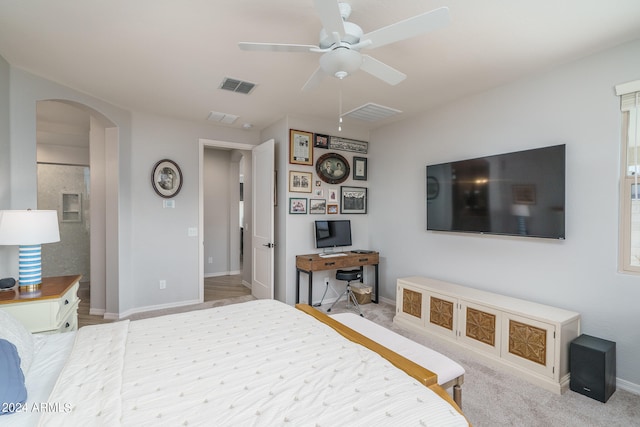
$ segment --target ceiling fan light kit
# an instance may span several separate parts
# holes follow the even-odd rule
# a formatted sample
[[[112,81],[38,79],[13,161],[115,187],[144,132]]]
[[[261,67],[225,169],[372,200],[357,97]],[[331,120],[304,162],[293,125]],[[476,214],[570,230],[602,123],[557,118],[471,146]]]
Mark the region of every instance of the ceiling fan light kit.
[[[238,44],[242,50],[284,52],[305,52],[322,53],[318,68],[303,86],[303,90],[310,90],[318,86],[326,75],[342,79],[361,70],[391,85],[396,85],[406,78],[406,75],[386,64],[368,55],[361,54],[360,50],[373,49],[423,34],[446,26],[449,22],[449,8],[443,7],[404,20],[365,34],[359,26],[347,21],[351,12],[351,6],[347,3],[340,3],[335,0],[314,0],[314,6],[322,24],[318,46],[295,44],[281,44],[242,42]]]

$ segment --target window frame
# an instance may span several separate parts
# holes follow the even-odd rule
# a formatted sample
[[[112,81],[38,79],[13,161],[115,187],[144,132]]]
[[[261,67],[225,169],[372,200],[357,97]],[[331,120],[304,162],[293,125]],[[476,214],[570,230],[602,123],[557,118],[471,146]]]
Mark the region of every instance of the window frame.
[[[620,169],[619,236],[618,267],[618,272],[630,274],[640,275],[640,263],[637,265],[632,265],[632,240],[633,226],[632,221],[633,199],[631,196],[635,183],[639,196],[640,181],[638,156],[640,149],[640,141],[634,141],[637,151],[634,155],[636,159],[636,175],[630,175],[629,172],[630,132],[630,126],[631,108],[635,109],[635,115],[640,114],[640,106],[629,107],[624,105],[623,99],[626,95],[633,94],[640,91],[640,80],[616,86],[616,94],[620,96],[622,120],[621,121],[621,165]],[[636,134],[640,132],[636,128]]]

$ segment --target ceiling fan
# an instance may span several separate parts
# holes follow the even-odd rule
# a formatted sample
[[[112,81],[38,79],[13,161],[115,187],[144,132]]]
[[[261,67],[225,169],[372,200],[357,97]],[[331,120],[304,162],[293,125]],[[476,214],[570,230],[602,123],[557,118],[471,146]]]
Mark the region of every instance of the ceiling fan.
[[[396,85],[405,79],[407,75],[368,55],[360,53],[361,50],[373,49],[413,37],[446,26],[449,22],[449,8],[443,7],[404,20],[365,34],[358,25],[347,21],[351,12],[351,6],[346,3],[340,3],[335,0],[314,0],[314,6],[323,26],[318,45],[283,44],[240,42],[239,46],[243,51],[308,52],[321,53],[318,68],[301,89],[305,91],[316,88],[326,76],[333,76],[341,80],[360,69],[391,85]]]

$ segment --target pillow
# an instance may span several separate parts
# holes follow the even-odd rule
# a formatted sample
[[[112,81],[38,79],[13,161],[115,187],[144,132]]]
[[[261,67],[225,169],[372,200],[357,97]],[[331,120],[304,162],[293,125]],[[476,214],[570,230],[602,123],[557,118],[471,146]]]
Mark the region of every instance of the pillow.
[[[22,370],[20,367],[20,358],[16,346],[4,339],[0,339],[0,378],[3,378],[0,382],[0,415],[5,415],[22,409],[27,399],[27,392],[25,384],[25,378]]]
[[[24,374],[26,375],[32,363],[35,349],[33,335],[16,319],[1,308],[0,309],[0,339],[5,339],[16,346],[21,362],[21,367]]]

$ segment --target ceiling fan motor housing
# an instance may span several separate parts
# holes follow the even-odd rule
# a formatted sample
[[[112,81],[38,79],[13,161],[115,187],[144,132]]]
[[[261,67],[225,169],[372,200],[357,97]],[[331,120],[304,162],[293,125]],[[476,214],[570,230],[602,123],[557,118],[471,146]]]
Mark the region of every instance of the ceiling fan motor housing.
[[[356,24],[349,22],[344,22],[345,33],[339,42],[345,43],[350,45],[354,45],[358,43],[362,37],[363,33],[362,29]],[[324,28],[320,31],[319,40],[320,38],[319,47],[323,49],[329,48],[337,43],[337,41],[333,34],[328,34]]]

